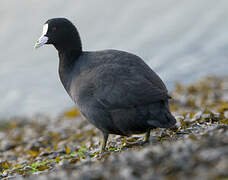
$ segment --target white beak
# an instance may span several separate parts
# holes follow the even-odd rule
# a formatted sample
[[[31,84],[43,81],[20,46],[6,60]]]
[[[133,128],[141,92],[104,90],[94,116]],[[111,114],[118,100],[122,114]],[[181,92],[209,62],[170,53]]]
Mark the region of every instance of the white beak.
[[[48,30],[48,24],[45,24],[43,27],[43,31],[41,37],[40,36],[39,41],[38,39],[34,47],[36,49],[42,46],[46,43],[47,43],[48,39],[48,38],[49,37],[45,36]]]
[[[42,46],[47,43],[48,39],[49,38],[45,36],[41,36],[39,39],[39,41],[38,39],[34,47],[36,49]]]

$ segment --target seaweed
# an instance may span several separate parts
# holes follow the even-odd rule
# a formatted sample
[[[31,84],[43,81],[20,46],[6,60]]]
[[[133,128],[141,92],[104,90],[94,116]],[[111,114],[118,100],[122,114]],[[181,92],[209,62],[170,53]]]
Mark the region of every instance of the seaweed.
[[[173,98],[169,107],[177,119],[177,125],[168,129],[155,129],[151,132],[150,143],[143,144],[143,135],[135,135],[130,137],[114,136],[108,141],[108,151],[103,153],[99,153],[99,138],[100,134],[98,130],[86,121],[82,119],[78,110],[74,108],[65,111],[58,117],[54,119],[41,115],[37,115],[31,118],[21,117],[16,117],[8,119],[2,119],[0,122],[0,178],[5,179],[23,177],[34,179],[38,176],[42,176],[45,179],[51,179],[53,175],[63,179],[74,179],[76,174],[78,178],[88,177],[108,179],[110,176],[114,179],[148,179],[153,176],[156,179],[178,179],[176,178],[193,179],[200,176],[206,179],[226,179],[228,176],[228,140],[228,78],[223,78],[209,77],[185,87],[177,82],[174,92],[171,95]],[[208,167],[212,170],[207,171]]]

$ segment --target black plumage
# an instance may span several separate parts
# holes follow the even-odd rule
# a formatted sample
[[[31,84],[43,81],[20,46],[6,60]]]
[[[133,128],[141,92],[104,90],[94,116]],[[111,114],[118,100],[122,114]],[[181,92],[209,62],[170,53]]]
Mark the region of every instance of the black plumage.
[[[139,57],[130,53],[116,50],[109,50],[89,52],[83,51],[79,34],[75,26],[68,20],[64,18],[56,18],[48,20],[45,24],[48,24],[48,30],[43,36],[47,37],[45,44],[53,44],[58,51],[59,55],[59,73],[61,81],[64,87],[77,106],[83,116],[91,123],[103,132],[104,136],[103,149],[105,148],[107,139],[109,134],[116,134],[128,136],[133,134],[146,133],[148,139],[150,130],[157,127],[164,128],[168,128],[174,125],[176,121],[169,110],[168,101],[170,97],[164,84],[157,74]],[[42,43],[38,41],[37,44]]]

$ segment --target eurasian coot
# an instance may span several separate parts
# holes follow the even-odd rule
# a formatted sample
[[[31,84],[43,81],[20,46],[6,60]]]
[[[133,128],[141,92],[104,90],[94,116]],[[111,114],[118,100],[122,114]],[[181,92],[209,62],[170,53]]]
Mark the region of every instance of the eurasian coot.
[[[44,24],[42,36],[40,37],[35,46],[37,48],[45,44],[52,44],[57,49],[59,56],[59,73],[61,81],[68,94],[73,100],[84,117],[95,126],[102,131],[103,135],[102,150],[105,149],[107,140],[109,134],[116,134],[126,136],[134,134],[146,133],[145,138],[147,142],[152,128],[169,128],[177,122],[170,112],[168,105],[168,101],[170,97],[164,84],[157,74],[139,57],[130,53],[117,50],[89,51],[83,51],[79,34],[75,26],[68,20],[64,18],[55,18],[49,20]]]

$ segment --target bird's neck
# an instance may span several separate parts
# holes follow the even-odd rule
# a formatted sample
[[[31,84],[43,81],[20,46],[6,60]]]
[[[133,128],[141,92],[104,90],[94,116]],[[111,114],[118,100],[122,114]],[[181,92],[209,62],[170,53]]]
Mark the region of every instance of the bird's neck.
[[[54,47],[56,48],[58,52],[65,53],[65,54],[67,53],[71,53],[73,51],[78,52],[82,52],[82,45],[80,37],[77,31],[76,31],[68,36],[70,36],[71,37],[66,36],[68,37],[62,38],[62,39],[58,41],[53,43]],[[59,43],[60,42],[62,43]]]
[[[82,51],[81,50],[73,49],[69,49],[65,51],[58,51],[59,57],[59,73],[60,79],[65,89],[67,90],[70,83],[71,78],[70,78],[72,75],[75,63],[82,53]]]

